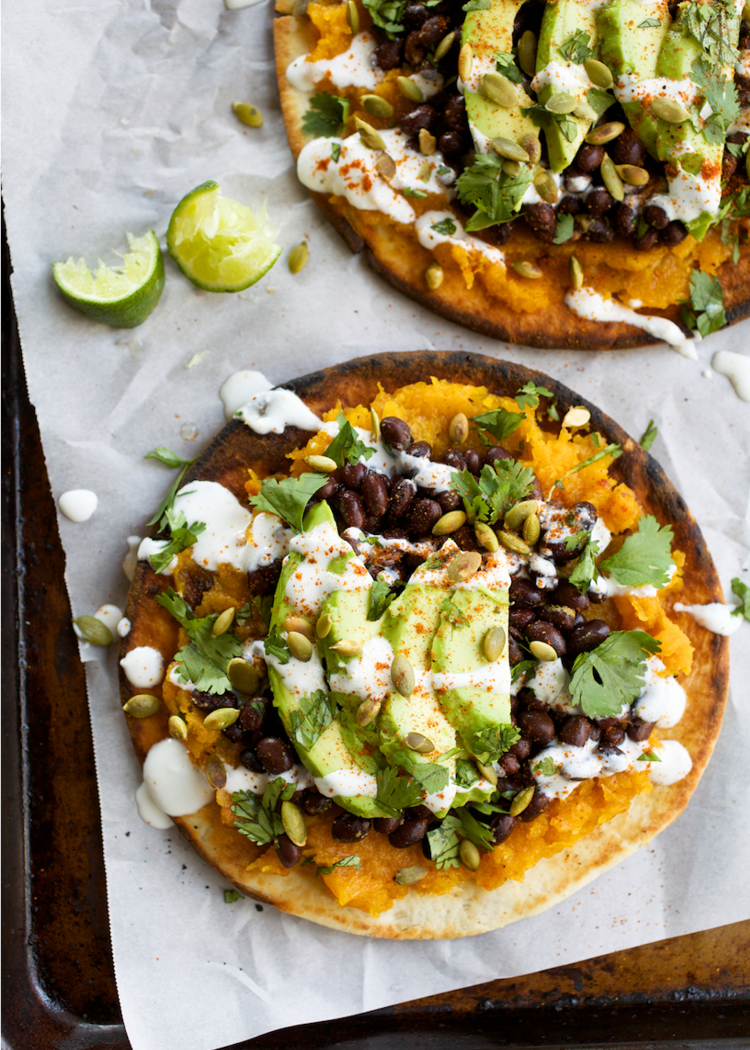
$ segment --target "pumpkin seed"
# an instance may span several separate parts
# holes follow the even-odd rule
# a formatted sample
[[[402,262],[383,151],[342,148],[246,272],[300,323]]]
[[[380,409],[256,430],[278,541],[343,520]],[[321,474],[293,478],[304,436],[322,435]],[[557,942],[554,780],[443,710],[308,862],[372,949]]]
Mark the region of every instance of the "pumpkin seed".
[[[495,533],[490,526],[482,522],[477,522],[475,526],[475,535],[479,543],[486,549],[492,553],[496,552],[499,548],[499,542]]]
[[[281,818],[283,827],[285,832],[294,845],[301,847],[305,845],[307,840],[307,829],[304,817],[300,809],[292,801],[284,800],[281,806]]]
[[[421,754],[429,754],[435,750],[434,744],[430,739],[419,733],[414,732],[406,735],[404,741],[409,749]]]
[[[188,734],[188,728],[184,719],[177,715],[171,715],[168,721],[168,729],[170,736],[183,742],[187,740]]]
[[[213,625],[212,632],[212,637],[218,637],[226,633],[230,627],[234,619],[235,613],[235,607],[231,607],[222,612],[217,618]]]
[[[750,23],[750,2],[746,2],[744,5],[741,16],[742,20],[746,21],[746,22]]]
[[[605,154],[600,166],[602,179],[606,188],[614,199],[620,201],[624,200],[624,189],[623,184],[615,168],[614,163],[609,155]]]
[[[313,645],[311,640],[302,633],[295,631],[290,631],[287,635],[287,644],[292,657],[303,662],[308,662],[311,658],[313,650]]]
[[[392,879],[396,884],[404,886],[412,885],[422,880],[427,873],[427,869],[423,866],[416,865],[405,867],[398,870]]]
[[[291,249],[288,259],[288,268],[292,274],[296,274],[302,270],[307,263],[309,256],[309,249],[306,242],[301,242]]]
[[[572,286],[576,291],[583,287],[584,279],[583,269],[580,262],[574,255],[571,255],[569,262],[569,278]]]
[[[592,123],[597,120],[599,115],[594,108],[584,101],[580,101],[573,111],[573,115],[589,122]]]
[[[505,108],[514,108],[518,102],[517,92],[512,82],[503,75],[497,72],[490,72],[483,76],[481,82],[481,91],[488,99]]]
[[[305,618],[297,616],[290,616],[285,619],[284,626],[287,632],[296,632],[302,634],[312,642],[314,636],[313,631],[313,625]]]
[[[612,72],[606,64],[594,58],[589,58],[582,63],[590,80],[595,86],[606,90],[612,86],[614,79]]]
[[[534,165],[538,164],[541,157],[541,144],[540,139],[535,135],[529,132],[521,141],[520,145],[526,152],[528,156],[528,163]]]
[[[211,754],[208,758],[205,769],[206,777],[211,785],[217,790],[221,790],[225,788],[227,780],[226,770],[223,762],[219,756],[215,754]],[[211,714],[216,714],[220,712],[216,711]]]
[[[584,426],[590,421],[590,414],[589,410],[581,406],[576,406],[567,411],[562,422],[562,426],[568,428],[579,428]]]
[[[404,697],[407,698],[413,694],[416,684],[416,679],[414,669],[407,657],[399,653],[394,658],[391,668],[391,680],[395,689]]]
[[[496,770],[492,766],[488,766],[476,761],[477,768],[481,775],[490,783],[494,786],[496,786],[498,782],[498,775]]]
[[[541,641],[532,641],[529,647],[532,654],[536,659],[545,662],[555,661],[557,658],[556,650],[549,644]]]
[[[620,122],[609,122],[592,129],[585,137],[586,142],[593,145],[603,145],[613,140],[621,134],[625,129],[625,125]]]
[[[529,76],[534,77],[536,70],[537,38],[532,30],[528,30],[523,33],[518,42],[517,53],[518,62],[523,72]]]
[[[532,514],[525,520],[523,528],[523,537],[527,544],[532,548],[538,541],[540,536],[541,528],[540,520],[537,514]]]
[[[424,96],[422,90],[416,82],[408,77],[400,75],[397,79],[397,84],[402,95],[411,101],[420,102],[424,102]]]
[[[378,95],[372,94],[364,95],[360,100],[362,105],[366,112],[375,117],[381,119],[389,119],[393,116],[394,112],[393,106],[384,98]]]
[[[517,529],[521,527],[523,523],[529,515],[538,513],[539,509],[539,501],[534,499],[521,501],[515,504],[504,516],[504,524],[507,529]]]
[[[458,445],[463,443],[469,435],[469,424],[467,416],[463,413],[457,413],[450,421],[448,429],[448,436],[453,445]]]
[[[478,847],[468,839],[464,839],[461,843],[459,849],[459,854],[462,864],[471,871],[475,871],[479,868],[481,857]]]
[[[226,671],[228,677],[233,687],[243,693],[255,695],[260,683],[260,676],[253,664],[239,657],[229,661]]]
[[[317,472],[326,473],[331,473],[338,469],[337,464],[333,459],[322,455],[310,455],[305,458],[305,463]]]
[[[471,44],[467,41],[461,48],[459,53],[458,64],[459,78],[465,82],[470,78],[473,62],[473,49]]]
[[[478,552],[461,552],[452,559],[447,569],[447,576],[451,581],[456,582],[467,580],[478,571],[482,563],[482,555]]]
[[[434,61],[439,62],[448,52],[452,46],[456,38],[456,32],[452,31],[445,36],[436,47],[434,55]]]
[[[512,269],[520,276],[524,278],[533,280],[540,279],[543,275],[543,271],[534,264],[526,260],[518,260],[512,264]]]
[[[357,725],[364,728],[373,722],[379,713],[382,705],[382,701],[374,698],[369,698],[361,702],[356,713],[356,719]]]
[[[667,98],[657,97],[652,100],[651,105],[652,112],[658,117],[669,123],[676,124],[684,123],[689,117],[689,112],[684,106],[677,102]]]
[[[501,136],[492,139],[490,144],[493,150],[499,155],[507,159],[526,163],[530,160],[528,152],[521,146],[515,142]]]
[[[505,175],[512,179],[517,178],[521,171],[521,166],[519,162],[514,160],[503,160],[502,169]]]
[[[393,159],[387,153],[383,153],[378,156],[375,165],[376,169],[382,178],[389,180],[396,174],[396,165]]]
[[[560,115],[571,113],[579,104],[579,100],[565,91],[559,92],[554,92],[545,105],[545,109],[552,113]]]
[[[327,613],[320,616],[316,624],[316,634],[318,638],[325,638],[330,632],[333,622],[331,616]]]
[[[434,154],[436,149],[437,141],[435,136],[431,134],[428,130],[423,128],[419,130],[418,139],[420,151],[423,156],[430,156]],[[429,165],[427,173],[427,177],[423,180],[427,182],[433,166]],[[426,167],[423,164],[419,177],[422,178],[421,172]]]
[[[616,171],[624,183],[635,186],[645,186],[648,182],[650,177],[648,171],[642,167],[626,164],[621,165],[615,165]]]
[[[329,647],[331,651],[344,658],[352,658],[360,655],[362,651],[362,644],[353,639],[344,639]]]
[[[417,178],[425,183],[429,181],[433,168],[432,164],[428,161],[425,161],[421,166],[417,175]]]
[[[371,427],[371,431],[372,439],[377,443],[380,439],[380,420],[376,411],[372,407],[370,411]]]
[[[534,185],[538,194],[545,202],[553,204],[557,202],[559,198],[559,190],[557,185],[551,175],[542,168],[538,168],[534,176]]]
[[[100,620],[94,616],[84,615],[73,619],[73,622],[85,641],[91,644],[106,647],[113,643],[113,635],[109,628]]]
[[[505,648],[507,635],[503,627],[498,625],[488,630],[485,635],[483,641],[483,652],[488,662],[492,663],[498,660],[502,654]]]
[[[531,549],[527,543],[521,538],[512,533],[502,530],[498,532],[498,538],[503,546],[516,553],[527,555],[531,554]]]
[[[136,694],[130,698],[123,706],[123,710],[132,717],[139,718],[143,718],[150,717],[158,711],[161,705],[160,699],[152,694]]]
[[[455,531],[465,523],[467,517],[464,511],[458,510],[454,510],[446,513],[437,521],[432,530],[433,534],[438,536],[447,535]]]
[[[443,283],[444,277],[444,272],[441,266],[437,263],[431,263],[425,271],[425,281],[428,287],[432,290],[436,290]]]
[[[354,121],[356,129],[359,131],[361,141],[365,147],[374,150],[385,150],[385,143],[382,137],[376,129],[356,115]]]
[[[346,13],[347,23],[353,35],[357,35],[359,31],[360,21],[358,8],[354,0],[347,0]]]
[[[511,803],[509,811],[511,816],[516,816],[523,812],[528,806],[532,799],[536,789],[533,784],[517,794]]]
[[[222,730],[235,723],[240,716],[240,710],[235,708],[220,708],[209,713],[205,718],[203,723],[206,728],[212,730]]]
[[[233,111],[240,121],[247,126],[255,127],[259,127],[263,125],[264,119],[261,112],[254,106],[248,103],[242,102],[234,102],[232,106]]]

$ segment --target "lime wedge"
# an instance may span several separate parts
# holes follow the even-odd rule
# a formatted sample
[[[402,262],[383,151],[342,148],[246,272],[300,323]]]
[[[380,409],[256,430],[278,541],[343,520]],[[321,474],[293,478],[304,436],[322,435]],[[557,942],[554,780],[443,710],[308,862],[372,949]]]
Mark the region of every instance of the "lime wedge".
[[[264,205],[256,211],[233,200],[222,197],[219,186],[214,181],[207,181],[188,193],[179,203],[172,214],[167,233],[167,249],[182,272],[198,287],[211,292],[236,292],[255,284],[273,265],[283,249],[274,243],[277,231],[268,220]]]
[[[126,234],[130,250],[123,256],[121,266],[110,268],[100,260],[95,273],[90,271],[82,257],[76,262],[71,256],[65,263],[53,263],[53,276],[62,294],[71,305],[89,318],[116,328],[131,328],[141,324],[154,309],[163,291],[165,280],[163,259],[158,240],[154,232],[150,231],[141,238]]]

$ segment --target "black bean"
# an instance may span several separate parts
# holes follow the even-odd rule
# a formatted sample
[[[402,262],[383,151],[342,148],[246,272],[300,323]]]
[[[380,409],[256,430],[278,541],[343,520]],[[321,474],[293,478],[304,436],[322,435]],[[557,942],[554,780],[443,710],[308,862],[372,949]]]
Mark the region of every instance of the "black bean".
[[[487,465],[494,466],[494,461],[512,458],[509,453],[504,450],[500,445],[489,447],[484,453],[484,463]]]
[[[492,832],[492,839],[493,845],[498,845],[506,841],[512,832],[516,824],[516,819],[508,814],[503,814],[495,816],[489,825]]]
[[[611,208],[614,203],[614,199],[605,188],[598,187],[590,191],[584,200],[584,208],[590,216],[597,217],[602,216]]]
[[[341,479],[346,488],[359,491],[366,475],[368,472],[367,468],[363,463],[349,464],[347,462],[341,470]]]
[[[585,744],[589,737],[591,724],[586,717],[578,715],[573,715],[566,719],[559,733],[559,738],[560,742],[570,746],[581,747]]]
[[[404,10],[403,21],[406,28],[410,30],[419,29],[427,20],[429,16],[429,11],[422,3],[408,2]]]
[[[361,494],[366,509],[371,515],[378,516],[384,515],[388,509],[389,503],[389,496],[385,482],[381,476],[375,473],[368,473],[362,484]]]
[[[420,129],[428,129],[435,124],[438,115],[432,106],[425,104],[421,104],[401,118],[400,125],[403,131],[408,135],[416,135]],[[382,432],[382,421],[381,423],[381,434]]]
[[[443,117],[446,124],[450,130],[462,132],[467,128],[468,124],[465,99],[463,95],[459,94],[450,97],[443,112]]]
[[[623,742],[626,735],[625,731],[621,725],[617,724],[606,728],[602,733],[600,748],[606,745],[610,745],[617,746]]]
[[[421,458],[431,458],[432,454],[432,447],[427,441],[418,441],[412,443],[406,450],[407,454],[413,456]]]
[[[722,165],[721,182],[729,182],[733,175],[734,175],[738,165],[738,159],[725,149],[722,158]]]
[[[276,850],[282,864],[287,868],[292,868],[298,863],[302,855],[302,851],[300,847],[294,844],[284,832],[276,840]]]
[[[232,743],[239,743],[244,738],[244,733],[238,721],[227,727],[222,730],[222,734]]]
[[[610,154],[615,164],[625,164],[642,167],[646,160],[646,149],[636,133],[631,128],[627,128],[612,141],[609,147]]]
[[[407,423],[403,420],[397,417],[384,417],[381,422],[381,436],[386,445],[398,450],[403,450],[412,444],[413,440],[411,431]]]
[[[402,517],[408,510],[414,498],[415,490],[415,484],[407,479],[400,479],[394,486],[389,501],[389,512],[392,518],[398,519]]]
[[[310,815],[316,815],[325,812],[333,806],[332,799],[324,795],[314,788],[308,788],[302,793],[302,797],[300,803],[305,812]]]
[[[448,491],[437,495],[436,499],[444,513],[450,512],[458,509],[462,504],[462,500],[458,493],[453,491]]]
[[[602,218],[594,218],[588,225],[585,232],[585,239],[593,243],[609,243],[614,239],[615,233],[608,221]]]
[[[397,38],[391,41],[385,41],[378,45],[374,52],[374,58],[375,62],[379,68],[385,71],[397,68],[401,65],[402,59],[403,38]]]
[[[589,590],[586,595],[586,596],[592,604],[603,604],[607,600],[607,596],[606,592],[601,592],[594,590]]]
[[[516,607],[525,608],[536,608],[542,605],[544,601],[541,591],[528,581],[517,576],[512,582],[509,593],[511,604]]]
[[[396,817],[376,818],[373,823],[374,829],[377,833],[389,835],[402,825],[404,821],[404,815],[402,814]]]
[[[404,51],[404,55],[406,62],[416,68],[420,67],[426,57],[427,49],[421,38],[421,29],[415,29],[408,34],[405,40]]]
[[[648,739],[656,723],[654,722],[645,722],[639,718],[634,718],[627,730],[628,738],[634,741],[640,742]]]
[[[474,449],[469,449],[464,453],[467,469],[473,474],[477,475],[481,472],[482,460],[480,453]]]
[[[339,842],[350,843],[361,841],[368,835],[373,821],[348,813],[344,813],[334,819],[331,829],[331,833],[334,840]]]
[[[498,247],[503,246],[510,238],[512,230],[512,223],[508,222],[490,226],[478,233],[485,242]]]
[[[523,215],[531,229],[540,240],[547,241],[554,239],[556,227],[555,211],[551,204],[544,202],[538,202],[524,206]]]
[[[537,790],[528,806],[519,815],[519,819],[525,822],[530,822],[537,818],[549,805],[550,801],[549,796],[543,795]]]
[[[590,183],[590,178],[576,166],[572,165],[567,168],[563,173],[563,184],[565,188],[571,192],[578,192],[580,185],[578,181],[582,178],[586,178],[586,184]]]
[[[462,471],[466,469],[466,463],[464,455],[459,451],[455,449],[448,449],[442,456],[441,461],[443,464],[451,466]]]
[[[277,737],[265,737],[256,745],[256,752],[266,771],[275,775],[290,770],[294,764],[294,752],[290,745]]]
[[[329,499],[336,494],[339,488],[339,482],[334,477],[330,477],[326,482],[315,494],[318,501]]]
[[[558,657],[563,655],[567,652],[567,647],[565,639],[559,631],[549,622],[539,620],[529,625],[526,631],[526,637],[531,641],[538,641],[543,642],[551,646],[556,652]]]
[[[605,151],[603,146],[584,143],[579,149],[575,159],[575,164],[582,172],[591,173],[599,167],[603,159]]]
[[[465,151],[465,140],[463,135],[459,132],[453,130],[449,130],[440,135],[438,142],[439,149],[445,155],[451,155],[455,156],[461,154]]]
[[[577,612],[575,616],[574,626],[578,626],[586,622],[584,617],[582,613]]]
[[[614,224],[617,231],[621,236],[628,237],[633,235],[637,227],[637,214],[636,210],[623,202],[619,204],[615,210],[614,217]]]
[[[575,620],[575,612],[569,607],[561,605],[547,605],[540,612],[541,618],[555,627],[562,631],[568,631],[574,626]]]
[[[514,776],[520,769],[520,762],[518,758],[510,752],[507,752],[500,758],[499,763],[508,776]]]
[[[597,619],[592,619],[581,625],[572,629],[568,635],[568,653],[577,654],[590,651],[606,639],[610,632],[610,628],[604,621]]]
[[[558,214],[568,214],[577,215],[582,209],[582,203],[578,197],[567,195],[561,199],[557,207]]]
[[[635,239],[634,243],[637,250],[649,250],[654,247],[658,239],[657,229],[649,228],[643,234],[640,238]]]
[[[511,668],[525,659],[524,653],[515,639],[511,637],[508,641],[509,661]]]
[[[524,711],[518,717],[518,724],[524,735],[537,745],[543,747],[550,743],[555,735],[555,727],[551,718],[545,713],[534,711]]]
[[[351,527],[363,529],[365,524],[365,513],[360,499],[356,493],[350,490],[347,490],[337,495],[337,499],[339,511],[346,527]]]
[[[431,499],[419,499],[413,505],[409,512],[407,519],[407,527],[409,532],[421,535],[430,532],[443,513],[439,503]]]
[[[234,707],[238,706],[238,699],[235,693],[229,691],[219,696],[198,690],[194,690],[191,694],[192,703],[201,710],[209,712],[222,708]]]
[[[537,614],[534,610],[526,608],[518,608],[512,607],[509,613],[509,626],[522,632],[536,619]]]
[[[666,228],[670,221],[666,212],[659,205],[647,204],[644,208],[642,213],[644,221],[657,230],[661,230]]]
[[[250,732],[256,732],[260,730],[266,715],[268,706],[270,703],[269,697],[255,697],[246,701],[243,706],[238,721],[235,725],[239,725],[243,731]]]
[[[687,236],[687,229],[678,219],[669,223],[662,231],[659,238],[662,243],[670,247],[675,246],[683,241]]]
[[[447,34],[450,27],[450,21],[448,17],[444,15],[438,15],[428,19],[423,25],[420,32],[420,36],[423,44],[429,49],[434,48],[444,37]]]
[[[577,528],[589,531],[596,525],[597,513],[595,506],[587,500],[575,503],[572,510]]]
[[[560,580],[554,594],[554,599],[556,603],[573,609],[577,611],[583,611],[587,609],[590,603],[588,597],[580,592],[577,587],[566,580]]]
[[[253,772],[259,773],[264,771],[263,765],[253,749],[246,749],[241,751],[239,756],[241,765]]]
[[[405,849],[419,842],[425,837],[432,815],[427,818],[423,816],[410,814],[405,817],[404,823],[389,835],[389,842],[394,848]]]

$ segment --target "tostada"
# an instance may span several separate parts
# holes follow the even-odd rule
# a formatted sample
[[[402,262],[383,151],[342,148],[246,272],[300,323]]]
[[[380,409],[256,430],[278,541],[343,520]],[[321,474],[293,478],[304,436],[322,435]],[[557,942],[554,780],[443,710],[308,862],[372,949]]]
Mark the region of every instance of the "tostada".
[[[276,0],[275,49],[283,115],[299,178],[354,251],[363,250],[375,271],[433,311],[482,333],[519,343],[553,348],[614,349],[664,341],[693,357],[689,329],[705,334],[747,315],[750,305],[748,135],[750,125],[750,15],[742,0],[485,0],[296,0]]]
[[[132,625],[121,646],[121,690],[129,729],[143,769],[142,812],[169,814],[197,849],[243,893],[313,921],[355,933],[394,938],[458,937],[485,932],[549,907],[634,851],[679,815],[694,790],[717,739],[727,692],[728,641],[672,612],[675,600],[699,605],[723,600],[716,572],[695,521],[655,461],[601,411],[544,374],[472,354],[423,353],[377,355],[327,369],[274,389],[264,382],[163,502],[155,535],[143,541],[125,613]]]

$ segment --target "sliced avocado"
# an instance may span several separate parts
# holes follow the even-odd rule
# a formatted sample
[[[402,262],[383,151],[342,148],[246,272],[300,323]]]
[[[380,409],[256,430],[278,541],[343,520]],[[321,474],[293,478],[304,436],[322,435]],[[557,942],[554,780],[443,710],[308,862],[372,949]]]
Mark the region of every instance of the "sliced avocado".
[[[623,75],[637,75],[638,79],[649,79],[655,76],[661,47],[668,30],[670,22],[667,0],[611,0],[596,12],[601,59],[610,69],[616,79]],[[659,25],[643,26],[644,22],[653,22]]]

